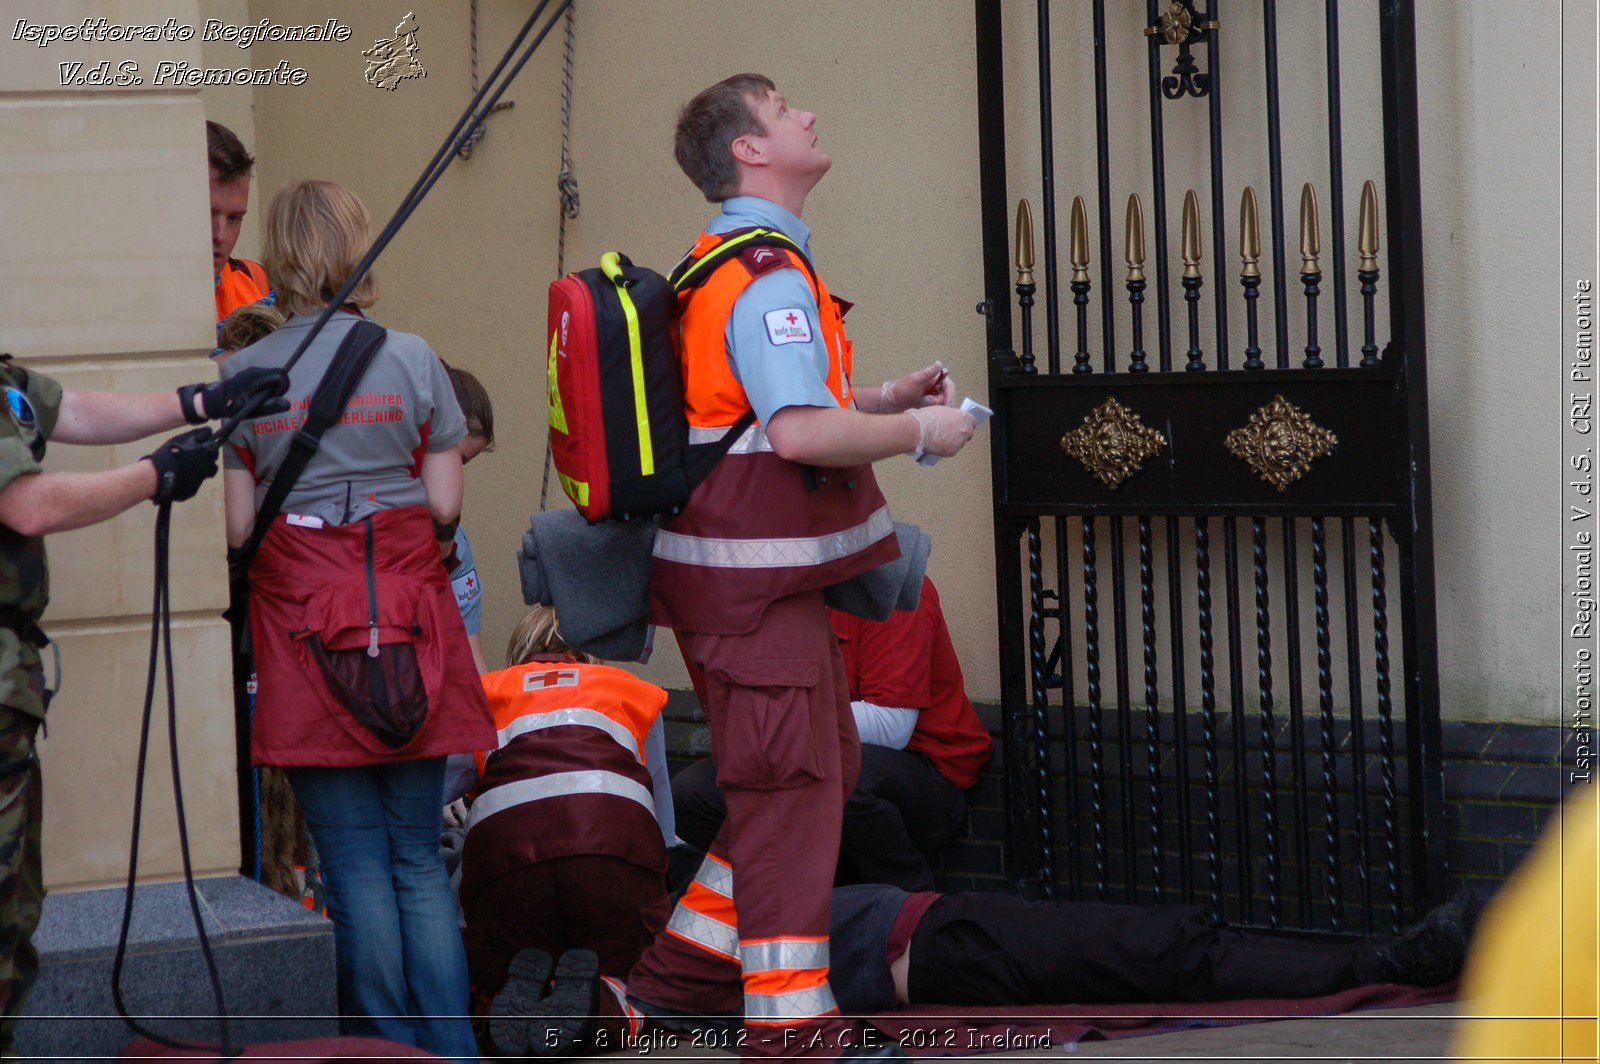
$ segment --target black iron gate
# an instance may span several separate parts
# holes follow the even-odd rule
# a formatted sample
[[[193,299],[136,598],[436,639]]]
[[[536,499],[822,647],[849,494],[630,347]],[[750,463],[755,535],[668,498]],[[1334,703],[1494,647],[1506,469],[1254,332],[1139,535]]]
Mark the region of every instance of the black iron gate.
[[[1300,194],[1298,270],[1287,257],[1277,4],[1261,1],[1107,0],[1035,7],[976,0],[980,140],[993,458],[1009,873],[1019,890],[1038,895],[1203,904],[1233,922],[1346,931],[1387,930],[1439,897],[1443,881],[1442,787],[1425,363],[1414,18],[1411,0],[1369,0],[1350,16],[1376,19],[1381,85],[1362,86],[1382,109],[1381,182],[1366,181],[1356,211],[1346,211],[1339,0],[1285,6],[1298,42],[1321,35],[1326,58],[1295,71],[1298,92],[1326,93],[1317,176]],[[1057,256],[1055,105],[1089,108],[1087,92],[1052,100],[1052,14],[1093,59],[1093,210],[1073,199],[1064,256]],[[1006,134],[1005,85],[1037,74],[1044,283],[1033,278],[1033,220],[1020,203],[1011,247]],[[1169,241],[1168,138],[1181,131],[1200,149],[1186,157],[1210,203],[1188,191]],[[1108,89],[1110,43],[1129,36],[1148,59],[1138,95]],[[1257,107],[1261,133],[1224,142],[1224,99]],[[1251,188],[1223,177],[1249,151],[1265,169],[1265,210]],[[1127,104],[1148,143],[1113,136],[1111,116]],[[1027,31],[1038,35],[1037,69],[1007,68]],[[1113,274],[1113,215],[1124,221],[1123,265]],[[1241,47],[1245,31],[1255,69],[1222,67]],[[1044,318],[1044,351],[1034,350],[1035,303]],[[1326,274],[1318,186],[1328,204]],[[1378,168],[1376,143],[1350,166]]]

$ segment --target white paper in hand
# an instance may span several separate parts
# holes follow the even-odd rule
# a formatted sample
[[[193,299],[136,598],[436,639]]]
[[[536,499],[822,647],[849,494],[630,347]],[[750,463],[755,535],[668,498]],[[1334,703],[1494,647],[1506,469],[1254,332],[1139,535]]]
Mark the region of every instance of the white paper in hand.
[[[976,427],[980,427],[993,415],[993,411],[970,397],[963,398],[960,410],[970,413],[974,416]],[[915,461],[925,466],[934,466],[941,460],[941,456],[929,454],[920,450],[913,455]]]

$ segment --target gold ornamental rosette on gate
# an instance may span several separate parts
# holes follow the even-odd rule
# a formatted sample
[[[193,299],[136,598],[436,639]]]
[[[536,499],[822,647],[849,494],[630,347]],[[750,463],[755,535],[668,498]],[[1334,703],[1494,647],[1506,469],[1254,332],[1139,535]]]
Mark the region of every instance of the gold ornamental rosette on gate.
[[[1273,400],[1252,414],[1246,426],[1231,431],[1224,440],[1225,447],[1236,457],[1246,462],[1260,479],[1274,486],[1280,493],[1306,473],[1313,461],[1330,453],[1337,444],[1337,436],[1317,424],[1302,410],[1278,394]]]
[[[1063,436],[1060,445],[1065,453],[1079,460],[1087,470],[1110,489],[1115,490],[1161,450],[1167,443],[1164,435],[1144,424],[1138,415],[1113,398],[1108,398],[1086,417],[1081,425]]]

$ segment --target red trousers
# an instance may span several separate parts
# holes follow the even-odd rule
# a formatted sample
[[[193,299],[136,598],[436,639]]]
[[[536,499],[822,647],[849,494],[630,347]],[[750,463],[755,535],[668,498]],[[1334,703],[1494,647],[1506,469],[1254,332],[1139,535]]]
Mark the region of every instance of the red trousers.
[[[859,747],[842,659],[819,592],[788,597],[771,604],[755,632],[736,636],[679,633],[687,655],[707,676],[705,705],[718,781],[726,797],[728,817],[712,843],[706,863],[663,933],[639,961],[629,980],[629,994],[651,1004],[690,1014],[718,1013],[791,1018],[796,1022],[828,1012],[833,1000],[825,982],[830,900],[845,800],[853,789],[859,765]]]

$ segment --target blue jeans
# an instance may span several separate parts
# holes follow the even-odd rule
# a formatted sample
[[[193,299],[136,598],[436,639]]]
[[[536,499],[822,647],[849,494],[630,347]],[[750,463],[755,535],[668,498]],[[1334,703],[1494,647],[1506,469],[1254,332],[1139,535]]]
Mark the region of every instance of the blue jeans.
[[[439,850],[443,757],[347,768],[291,768],[286,770],[323,864],[327,890],[327,908],[334,922],[338,1000],[342,1033],[382,1037],[451,1058],[476,1062],[479,1053],[469,1019],[468,975],[455,901]]]

